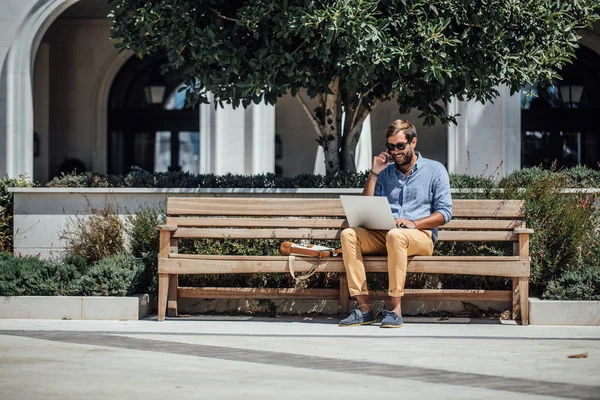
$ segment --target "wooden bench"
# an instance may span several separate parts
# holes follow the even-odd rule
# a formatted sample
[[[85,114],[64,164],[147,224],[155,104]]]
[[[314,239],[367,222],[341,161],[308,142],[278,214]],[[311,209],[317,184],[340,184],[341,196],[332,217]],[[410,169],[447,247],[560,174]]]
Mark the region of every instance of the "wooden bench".
[[[178,274],[269,273],[289,272],[288,256],[251,256],[178,254],[178,240],[184,238],[283,239],[339,240],[340,232],[348,225],[339,199],[169,197],[167,201],[166,224],[160,226],[160,246],[158,262],[159,285],[158,320],[163,322],[166,310],[169,316],[177,316],[177,298],[325,299],[337,299],[342,312],[347,312],[350,300],[342,257],[336,257],[318,267],[319,272],[340,272],[340,285],[339,289],[178,287]],[[529,234],[534,232],[525,226],[522,200],[453,200],[453,220],[439,229],[439,241],[513,242],[512,256],[409,256],[408,272],[495,276],[512,278],[512,290],[458,290],[406,289],[405,299],[426,300],[512,301],[512,318],[521,320],[523,325],[528,324],[528,279],[530,275]],[[365,265],[368,272],[387,272],[386,256],[366,256]],[[304,257],[295,257],[294,268],[297,272],[309,271],[317,260]],[[374,299],[385,297],[385,291],[373,294]]]

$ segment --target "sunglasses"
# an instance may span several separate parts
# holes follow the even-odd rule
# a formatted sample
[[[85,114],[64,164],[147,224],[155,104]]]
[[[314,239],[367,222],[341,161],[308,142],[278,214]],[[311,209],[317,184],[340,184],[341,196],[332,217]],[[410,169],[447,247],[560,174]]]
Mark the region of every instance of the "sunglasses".
[[[386,146],[387,150],[391,152],[392,151],[395,149],[400,150],[404,150],[409,143],[409,141],[406,141],[408,142],[394,144],[390,143],[386,143]]]

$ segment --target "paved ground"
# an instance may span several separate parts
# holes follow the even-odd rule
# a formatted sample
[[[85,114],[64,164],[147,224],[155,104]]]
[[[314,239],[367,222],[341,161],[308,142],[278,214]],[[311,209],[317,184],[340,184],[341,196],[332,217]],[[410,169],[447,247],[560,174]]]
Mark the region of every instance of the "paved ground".
[[[569,398],[600,399],[600,327],[541,327],[491,323],[467,323],[461,320],[440,321],[419,319],[399,329],[379,329],[378,325],[344,329],[337,326],[337,319],[295,317],[271,319],[240,317],[202,317],[191,319],[174,319],[159,323],[153,319],[115,322],[95,321],[0,320],[0,399],[196,399],[268,399],[362,399],[379,397],[443,399]],[[567,358],[579,353],[589,353],[588,358]]]

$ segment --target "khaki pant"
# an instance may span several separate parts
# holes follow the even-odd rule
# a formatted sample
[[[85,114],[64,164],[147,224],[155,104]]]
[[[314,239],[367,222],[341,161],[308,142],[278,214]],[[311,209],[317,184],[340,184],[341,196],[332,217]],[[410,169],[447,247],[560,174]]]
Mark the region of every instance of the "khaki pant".
[[[430,230],[407,229],[397,228],[389,231],[375,230],[369,230],[357,227],[342,230],[341,237],[342,254],[348,280],[348,287],[351,296],[368,294],[366,275],[363,259],[363,255],[388,255],[389,296],[396,297],[403,296],[407,269],[407,257],[417,255],[430,256],[433,252],[433,243]]]

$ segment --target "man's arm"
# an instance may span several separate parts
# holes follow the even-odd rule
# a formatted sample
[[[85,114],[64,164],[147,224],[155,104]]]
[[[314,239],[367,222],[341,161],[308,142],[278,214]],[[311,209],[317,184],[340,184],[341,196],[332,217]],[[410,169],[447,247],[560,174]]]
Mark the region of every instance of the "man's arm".
[[[408,220],[404,218],[399,218],[395,220],[397,226],[405,228],[416,229],[421,229],[436,228],[444,224],[445,222],[444,216],[439,212],[435,212],[426,217],[414,220]]]
[[[378,178],[370,172],[369,172],[362,193],[363,196],[374,196],[375,192],[375,190]]]
[[[432,207],[433,213],[426,217],[418,219],[413,221],[402,218],[396,219],[396,225],[400,227],[419,229],[436,228],[450,221],[452,217],[452,202],[448,172],[442,166],[440,168],[439,174],[433,185],[433,198]]]
[[[374,157],[371,169],[367,175],[367,180],[363,189],[362,196],[374,196],[379,173],[380,173],[392,162],[388,162],[389,153],[383,152]]]

